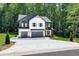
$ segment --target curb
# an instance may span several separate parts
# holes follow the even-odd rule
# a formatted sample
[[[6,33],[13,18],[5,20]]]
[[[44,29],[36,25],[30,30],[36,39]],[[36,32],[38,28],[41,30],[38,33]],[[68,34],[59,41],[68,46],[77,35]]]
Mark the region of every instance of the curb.
[[[0,56],[20,56],[27,55],[28,56],[34,54],[46,53],[50,52],[54,52],[63,51],[72,50],[79,49],[79,45],[77,48],[77,46],[75,47],[64,48],[56,49],[46,49],[40,50],[30,51],[20,52],[16,52],[8,53],[0,54]]]

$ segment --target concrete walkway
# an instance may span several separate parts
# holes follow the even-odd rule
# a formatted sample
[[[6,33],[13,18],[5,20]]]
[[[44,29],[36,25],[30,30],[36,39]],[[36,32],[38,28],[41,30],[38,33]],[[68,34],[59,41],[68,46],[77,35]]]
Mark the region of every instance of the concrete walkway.
[[[79,49],[79,43],[74,43],[65,41],[53,40],[49,40],[51,39],[44,37],[46,38],[27,38],[21,39],[15,38],[11,38],[12,41],[16,41],[15,45],[14,45],[11,47],[7,49],[0,52],[0,55],[16,55],[14,56],[19,55],[26,55],[39,53],[52,52],[61,51],[66,50]]]

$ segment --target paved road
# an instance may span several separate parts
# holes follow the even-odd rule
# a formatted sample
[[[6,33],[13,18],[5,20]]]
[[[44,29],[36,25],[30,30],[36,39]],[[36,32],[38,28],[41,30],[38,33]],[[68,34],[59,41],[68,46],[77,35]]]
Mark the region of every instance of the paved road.
[[[70,50],[66,51],[54,52],[46,53],[38,54],[28,55],[31,56],[79,56],[79,49],[75,50]]]

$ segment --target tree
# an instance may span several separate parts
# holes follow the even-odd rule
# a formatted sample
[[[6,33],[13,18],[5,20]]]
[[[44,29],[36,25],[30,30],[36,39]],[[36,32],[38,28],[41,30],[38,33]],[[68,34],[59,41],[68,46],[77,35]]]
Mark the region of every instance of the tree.
[[[70,32],[70,41],[73,42],[73,34],[74,33]]]
[[[72,4],[58,3],[50,3],[52,4],[46,3],[37,3],[39,4],[35,3],[30,3],[32,4],[26,3],[28,4],[23,3],[19,4],[15,3],[5,3],[7,4],[3,3],[5,4],[0,4],[0,32],[7,32],[5,31],[9,30],[9,32],[17,32],[17,25],[18,15],[21,14],[27,14],[25,15],[32,14],[38,14],[39,15],[48,17],[52,22],[52,26],[54,29],[56,33],[63,32],[65,33],[63,34],[66,34],[65,30],[69,28],[68,27],[73,25],[73,36],[76,37],[76,33],[79,32],[78,28],[79,30],[79,4],[74,4],[70,3]]]
[[[74,25],[70,26],[69,25],[68,30],[70,41],[74,42],[73,41],[73,37],[74,33],[73,30],[73,26]]]
[[[10,38],[8,33],[7,32],[5,40],[5,44],[10,44]]]
[[[79,17],[79,6],[78,8],[79,4],[69,4],[67,8],[68,13],[67,14],[67,22],[66,23],[71,25],[68,26],[73,25],[73,34],[75,38],[76,36],[76,34],[78,31],[79,19],[78,21]]]

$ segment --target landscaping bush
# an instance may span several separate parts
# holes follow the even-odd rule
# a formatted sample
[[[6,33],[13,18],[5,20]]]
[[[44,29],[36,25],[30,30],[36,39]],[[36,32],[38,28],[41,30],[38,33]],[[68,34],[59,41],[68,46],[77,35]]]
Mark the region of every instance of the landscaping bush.
[[[66,32],[64,36],[67,38],[71,37],[70,36],[70,32]]]
[[[7,32],[5,40],[5,44],[10,44],[10,38],[8,33]]]
[[[76,35],[76,37],[79,37],[79,32],[77,32]]]
[[[62,31],[58,31],[56,35],[59,36],[65,37],[64,36],[64,32]]]
[[[70,41],[73,42],[73,35],[70,31]]]

